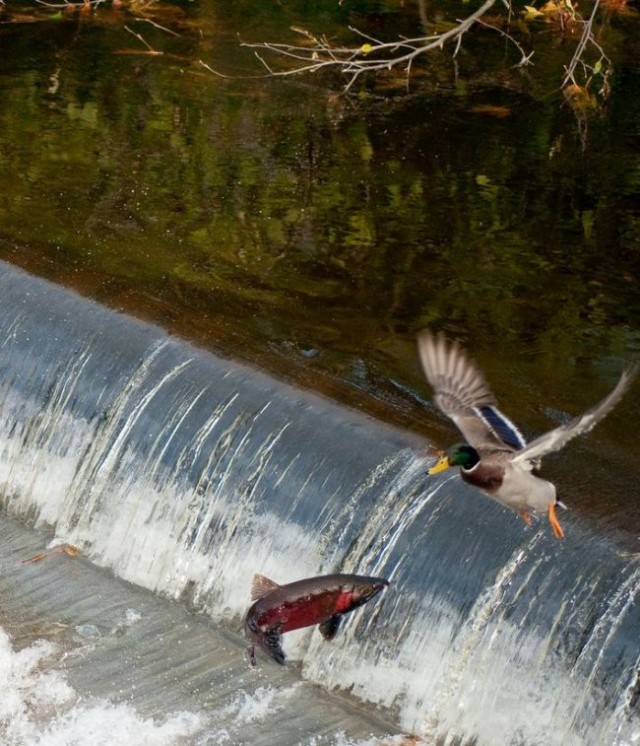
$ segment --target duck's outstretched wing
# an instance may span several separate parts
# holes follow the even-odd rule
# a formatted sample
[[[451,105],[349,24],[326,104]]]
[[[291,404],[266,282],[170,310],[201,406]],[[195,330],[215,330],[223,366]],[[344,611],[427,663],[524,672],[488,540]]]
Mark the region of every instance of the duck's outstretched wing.
[[[536,462],[547,454],[560,450],[572,439],[577,436],[588,432],[616,406],[627,390],[638,370],[638,365],[624,371],[615,387],[604,399],[581,415],[535,439],[511,458],[512,463],[527,467],[527,463]]]
[[[497,409],[496,402],[480,370],[457,342],[450,342],[441,334],[434,334],[425,329],[417,337],[419,355],[426,378],[433,388],[435,402],[442,412],[452,419],[468,443],[476,449],[485,448],[515,450],[522,448],[525,444],[524,438],[512,422]]]

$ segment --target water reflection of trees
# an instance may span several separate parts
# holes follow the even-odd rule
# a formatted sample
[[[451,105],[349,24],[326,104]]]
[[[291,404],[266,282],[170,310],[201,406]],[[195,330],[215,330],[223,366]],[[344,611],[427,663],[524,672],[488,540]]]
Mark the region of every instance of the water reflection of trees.
[[[391,398],[396,384],[413,376],[413,333],[424,324],[447,329],[464,340],[473,337],[474,350],[499,346],[505,356],[523,349],[552,358],[597,358],[632,346],[638,328],[639,224],[632,204],[638,188],[637,152],[629,135],[637,119],[637,102],[627,94],[637,80],[632,67],[621,67],[606,117],[594,120],[587,150],[571,133],[572,113],[528,91],[502,88],[473,70],[474,85],[443,84],[428,93],[389,100],[370,95],[353,103],[301,81],[213,81],[209,75],[189,73],[172,59],[121,54],[121,29],[105,26],[81,27],[63,23],[54,28],[11,28],[1,69],[5,85],[0,158],[6,176],[1,216],[3,254],[26,264],[39,251],[41,269],[121,308],[137,304],[142,313],[215,346],[231,339],[254,351],[269,348],[300,366],[342,376]],[[219,41],[230,61],[237,45],[228,39],[228,17]],[[181,53],[195,58],[198,40]],[[487,105],[507,110],[500,118]]]

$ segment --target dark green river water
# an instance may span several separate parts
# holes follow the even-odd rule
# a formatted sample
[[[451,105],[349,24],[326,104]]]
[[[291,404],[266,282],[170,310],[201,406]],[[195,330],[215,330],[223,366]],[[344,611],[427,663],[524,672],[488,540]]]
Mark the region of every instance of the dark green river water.
[[[449,423],[424,405],[432,396],[419,371],[414,336],[424,325],[442,329],[464,341],[480,361],[504,409],[532,435],[589,406],[613,386],[621,368],[640,352],[640,70],[632,42],[639,27],[633,11],[610,19],[606,40],[615,67],[609,99],[581,123],[558,91],[567,53],[548,28],[539,26],[535,68],[514,69],[503,39],[484,30],[467,35],[454,64],[449,50],[430,56],[406,91],[401,73],[365,82],[348,97],[339,96],[342,81],[333,77],[263,78],[264,68],[241,41],[299,40],[291,25],[353,40],[345,29],[350,23],[383,38],[415,31],[417,7],[392,3],[230,3],[201,2],[126,11],[103,5],[94,13],[66,13],[24,5],[5,9],[0,28],[0,257],[114,307],[149,320],[204,347],[248,361],[363,410],[446,443],[457,437]],[[563,453],[563,478],[573,503],[617,522],[638,521],[638,386],[592,436]],[[214,77],[198,59],[233,78]]]

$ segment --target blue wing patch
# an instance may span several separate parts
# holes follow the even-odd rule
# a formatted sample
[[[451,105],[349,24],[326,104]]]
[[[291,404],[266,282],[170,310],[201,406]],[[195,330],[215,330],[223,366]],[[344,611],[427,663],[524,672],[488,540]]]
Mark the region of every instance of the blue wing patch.
[[[481,418],[490,429],[501,441],[510,446],[517,449],[521,449],[526,445],[526,441],[516,426],[495,407],[491,405],[478,406],[473,409]]]

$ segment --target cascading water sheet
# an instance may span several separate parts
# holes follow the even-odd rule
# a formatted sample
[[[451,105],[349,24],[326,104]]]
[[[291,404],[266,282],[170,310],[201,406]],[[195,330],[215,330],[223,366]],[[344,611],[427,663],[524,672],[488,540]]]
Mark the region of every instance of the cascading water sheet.
[[[218,627],[236,634],[248,605],[251,577],[258,571],[281,583],[332,571],[388,577],[392,585],[381,598],[352,614],[331,644],[309,629],[284,637],[288,658],[301,660],[302,676],[327,689],[347,691],[405,730],[441,739],[457,737],[480,744],[628,744],[640,738],[639,710],[640,564],[621,556],[615,534],[607,535],[573,512],[567,539],[559,543],[542,524],[526,529],[514,516],[462,484],[455,476],[427,478],[422,442],[409,435],[172,338],[159,329],[112,312],[4,264],[0,269],[0,481],[5,512],[79,547],[87,558],[121,577],[211,617]],[[296,715],[295,697],[287,704]]]

